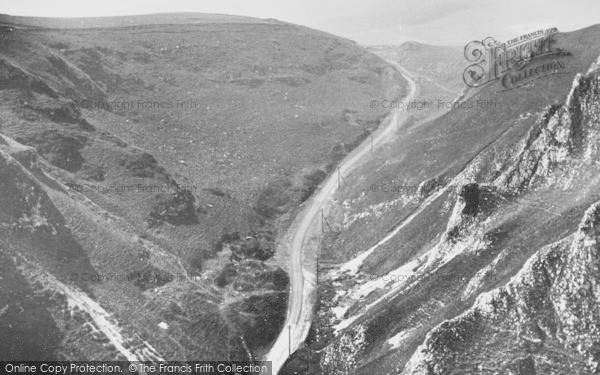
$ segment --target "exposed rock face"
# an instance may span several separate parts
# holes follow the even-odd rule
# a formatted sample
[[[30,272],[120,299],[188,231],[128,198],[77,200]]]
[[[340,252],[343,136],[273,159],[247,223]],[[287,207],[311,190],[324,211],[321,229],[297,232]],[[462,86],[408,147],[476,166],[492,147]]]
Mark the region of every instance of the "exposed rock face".
[[[479,206],[479,185],[476,183],[472,183],[463,186],[459,194],[464,201],[465,205],[463,209],[462,214],[476,216],[478,212]]]
[[[458,187],[456,194],[456,200],[452,214],[448,222],[445,238],[448,242],[455,243],[459,237],[463,238],[471,233],[473,229],[473,224],[484,219],[491,211],[491,207],[495,206],[494,198],[488,187],[482,187],[476,183],[469,183]]]
[[[421,199],[425,198],[434,191],[439,188],[441,188],[445,185],[443,176],[438,176],[438,177],[426,180],[419,185],[418,190],[418,194]]]
[[[560,106],[556,105],[549,106],[529,132],[515,160],[494,182],[497,187],[506,191],[517,191],[525,189],[544,179],[552,167],[567,160],[569,156],[585,155],[585,161],[590,162],[598,155],[598,133],[589,131],[597,127],[600,120],[600,104],[598,99],[600,95],[599,67],[597,62],[590,69],[586,75],[578,74],[574,80],[572,88],[564,105]]]
[[[576,231],[540,249],[532,255],[519,271],[506,285],[480,295],[472,307],[458,317],[443,322],[427,334],[425,341],[417,350],[402,371],[403,374],[465,374],[469,373],[504,374],[600,374],[600,234],[600,201],[587,208]],[[491,187],[501,191],[517,193],[544,186],[554,189],[593,178],[598,156],[600,94],[600,66],[596,62],[586,75],[578,75],[564,105],[548,107],[524,140],[521,150],[514,159],[514,163],[496,179]],[[455,207],[468,211],[468,199],[459,199]],[[460,197],[473,196],[474,188],[462,187]]]
[[[454,175],[445,171],[421,185],[425,204],[418,205],[392,229],[396,231],[374,250],[354,274],[358,287],[337,286],[341,323],[335,325],[334,338],[320,353],[321,373],[338,375],[393,374],[521,374],[600,374],[600,246],[598,242],[600,219],[600,153],[600,64],[599,60],[587,73],[577,75],[570,90],[562,92],[564,103],[538,107],[539,118],[529,117],[531,112],[517,113],[510,120],[511,128],[482,148]],[[394,259],[396,268],[379,272],[376,264],[388,262],[394,251],[401,253],[414,251],[415,255]],[[426,229],[436,234],[427,241],[408,248]],[[444,188],[431,195],[435,181],[444,181]]]
[[[600,369],[600,301],[598,297],[600,293],[600,201],[588,209],[576,233],[542,249],[531,258],[520,272],[505,286],[480,296],[472,309],[454,319],[444,322],[429,333],[423,345],[418,349],[404,372],[408,374],[455,374],[478,373],[548,374],[552,373],[569,374],[599,373]]]

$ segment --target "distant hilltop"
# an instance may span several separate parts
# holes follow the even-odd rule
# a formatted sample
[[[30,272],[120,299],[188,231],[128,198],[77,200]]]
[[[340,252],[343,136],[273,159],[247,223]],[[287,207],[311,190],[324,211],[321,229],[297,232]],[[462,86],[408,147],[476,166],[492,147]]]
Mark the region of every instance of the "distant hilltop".
[[[11,16],[6,14],[0,14],[0,25],[12,25],[48,28],[88,28],[119,27],[168,24],[200,24],[223,23],[279,23],[280,21],[273,19],[266,20],[242,16],[185,12],[180,13],[163,13],[143,15],[116,16],[106,17],[91,17],[67,18]]]

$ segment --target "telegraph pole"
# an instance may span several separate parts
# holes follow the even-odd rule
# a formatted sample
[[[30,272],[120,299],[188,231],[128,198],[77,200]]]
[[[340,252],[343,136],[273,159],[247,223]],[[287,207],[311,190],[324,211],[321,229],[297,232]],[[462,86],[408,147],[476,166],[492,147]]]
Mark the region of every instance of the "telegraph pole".
[[[345,180],[339,168],[339,167],[337,168],[338,174],[338,187],[340,187],[341,186],[340,179],[343,181],[345,186],[349,186],[348,185]]]
[[[322,208],[321,211],[322,222],[326,222],[325,223],[331,232],[335,232],[333,230],[327,221],[323,213]]]

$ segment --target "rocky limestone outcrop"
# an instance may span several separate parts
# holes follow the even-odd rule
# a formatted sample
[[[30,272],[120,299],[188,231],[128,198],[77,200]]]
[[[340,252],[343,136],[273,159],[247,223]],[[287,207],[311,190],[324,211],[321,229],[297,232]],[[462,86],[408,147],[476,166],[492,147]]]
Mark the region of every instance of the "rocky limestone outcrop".
[[[475,183],[465,185],[461,186],[458,190],[456,201],[452,214],[448,222],[447,229],[445,233],[445,241],[455,243],[459,236],[463,235],[465,230],[473,221],[477,214],[479,204],[479,186]]]
[[[600,201],[588,208],[576,233],[539,250],[505,286],[479,296],[472,308],[458,317],[444,322],[431,331],[405,368],[403,374],[596,374],[600,371]]]
[[[474,224],[483,222],[489,215],[493,213],[493,209],[498,205],[498,194],[494,191],[496,187],[479,184],[473,182],[459,186],[456,191],[456,197],[454,207],[451,215],[448,221],[447,228],[444,234],[444,242],[455,243],[460,239],[472,234],[474,228]]]
[[[478,183],[469,183],[471,184],[464,185],[458,195],[465,201],[465,205],[461,213],[465,215],[475,216],[477,215],[479,208],[480,189]]]
[[[445,226],[413,268],[401,271],[415,278],[415,284],[401,283],[383,309],[373,309],[372,314],[347,328],[321,354],[321,371],[325,374],[366,374],[370,371],[385,374],[586,374],[599,373],[600,303],[597,232],[600,208],[599,196],[597,189],[600,173],[598,147],[600,139],[600,59],[584,74],[578,74],[564,103],[551,105],[541,113],[520,144],[513,143],[530,121],[515,120],[514,132],[502,136],[470,161],[458,176],[447,182],[439,177],[427,181],[418,189],[422,198],[430,196],[437,183],[452,185],[439,199],[439,207],[451,212]],[[487,170],[495,167],[496,160],[503,160],[498,165],[498,173],[488,174]],[[362,330],[367,333],[364,340],[353,337]],[[359,314],[347,309],[345,319]],[[428,224],[437,218],[433,213],[424,222]],[[494,148],[499,146],[502,152],[498,159]]]
[[[444,187],[447,182],[442,174],[433,178],[428,179],[424,181],[419,185],[417,193],[420,199],[424,199],[430,195],[433,192]]]
[[[504,191],[522,191],[546,179],[553,168],[573,158],[578,158],[585,162],[590,163],[597,159],[598,151],[600,112],[600,62],[595,62],[586,74],[577,74],[565,103],[561,105],[552,105],[546,108],[527,135],[518,153],[501,174],[494,180],[494,185]]]
[[[503,286],[480,295],[472,307],[457,317],[443,322],[428,333],[422,345],[416,350],[411,359],[398,373],[413,374],[600,374],[600,246],[598,242],[600,221],[600,201],[587,208],[576,231],[536,251],[509,282]],[[505,164],[500,175],[489,185],[479,184],[479,193],[486,192],[503,200],[538,187],[548,187],[552,190],[580,186],[587,191],[595,187],[588,184],[597,178],[598,146],[600,139],[600,58],[585,74],[578,74],[564,104],[548,106],[525,137],[517,154]],[[474,187],[463,186],[457,193],[457,201],[446,231],[446,239],[450,240],[470,236],[469,225],[476,216],[480,222],[481,211],[488,211],[478,206]],[[471,286],[464,294],[473,295],[474,290]],[[507,248],[498,257],[509,253]]]

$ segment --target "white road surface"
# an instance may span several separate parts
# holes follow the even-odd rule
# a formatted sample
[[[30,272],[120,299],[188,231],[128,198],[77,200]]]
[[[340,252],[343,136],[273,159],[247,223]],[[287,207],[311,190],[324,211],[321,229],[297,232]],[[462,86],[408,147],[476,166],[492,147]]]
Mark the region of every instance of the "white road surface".
[[[308,204],[296,218],[290,229],[293,233],[288,237],[290,241],[282,246],[289,246],[290,260],[290,291],[286,321],[279,336],[263,360],[272,362],[272,375],[277,374],[290,355],[302,346],[308,335],[312,320],[315,299],[316,275],[316,263],[303,261],[303,251],[316,250],[316,246],[307,246],[308,241],[314,242],[314,236],[320,234],[322,224],[320,216],[328,200],[332,198],[338,187],[338,176],[336,172],[329,177],[321,188]],[[347,176],[352,169],[364,158],[370,157],[371,147],[376,148],[392,138],[398,125],[400,112],[408,107],[408,103],[416,96],[417,86],[414,80],[406,70],[396,63],[392,62],[408,82],[410,87],[410,93],[402,100],[403,104],[392,113],[386,127],[374,134],[372,138],[367,139],[342,161],[339,165],[339,170],[342,176]]]

